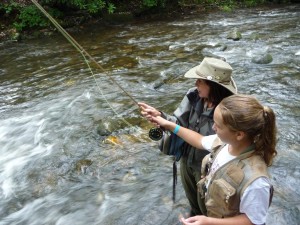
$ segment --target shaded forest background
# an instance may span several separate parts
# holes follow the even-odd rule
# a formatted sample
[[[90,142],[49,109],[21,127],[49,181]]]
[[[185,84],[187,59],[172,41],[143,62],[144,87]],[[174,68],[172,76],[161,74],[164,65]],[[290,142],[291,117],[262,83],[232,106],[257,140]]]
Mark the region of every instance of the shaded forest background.
[[[299,0],[240,0],[236,1],[232,0],[37,0],[47,11],[51,15],[65,28],[72,27],[95,21],[110,23],[121,22],[128,20],[137,18],[141,19],[150,20],[154,18],[176,18],[183,15],[196,13],[200,11],[207,13],[218,10],[224,11],[229,13],[234,11],[237,8],[248,8],[262,6],[284,5],[294,3],[299,3]],[[26,37],[29,33],[37,35],[42,33],[46,30],[53,30],[51,23],[30,0],[3,0],[0,4],[0,40],[7,39],[14,40],[18,40],[22,37]]]

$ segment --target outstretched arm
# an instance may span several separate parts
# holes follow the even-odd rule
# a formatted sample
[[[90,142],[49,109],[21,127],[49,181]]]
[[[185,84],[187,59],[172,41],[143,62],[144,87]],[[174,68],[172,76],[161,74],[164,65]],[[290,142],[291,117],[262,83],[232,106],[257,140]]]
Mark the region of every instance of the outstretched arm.
[[[160,127],[160,126],[165,128],[166,129],[171,131],[183,139],[188,143],[194,147],[199,149],[203,149],[202,142],[201,144],[203,136],[200,134],[196,132],[186,128],[180,126],[159,116],[156,117],[152,117],[152,118],[153,119],[149,120],[157,126]]]

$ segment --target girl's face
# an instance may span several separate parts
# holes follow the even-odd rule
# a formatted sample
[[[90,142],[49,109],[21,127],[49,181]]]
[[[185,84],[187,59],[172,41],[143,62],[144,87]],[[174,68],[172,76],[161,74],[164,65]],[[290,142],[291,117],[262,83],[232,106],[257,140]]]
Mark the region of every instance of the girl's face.
[[[214,121],[213,128],[216,133],[221,140],[225,143],[230,144],[235,140],[235,134],[236,132],[231,131],[223,122],[223,118],[221,112],[219,108],[219,106],[217,106],[214,112]]]
[[[198,93],[201,98],[208,98],[210,90],[210,86],[204,81],[206,80],[201,79],[197,79],[195,85],[197,87]]]

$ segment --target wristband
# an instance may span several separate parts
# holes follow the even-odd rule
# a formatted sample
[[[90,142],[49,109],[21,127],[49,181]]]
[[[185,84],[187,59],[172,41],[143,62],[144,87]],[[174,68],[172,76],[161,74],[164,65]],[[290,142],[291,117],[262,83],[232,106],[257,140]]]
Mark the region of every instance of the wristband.
[[[177,134],[180,128],[181,127],[177,124],[173,131],[174,134]]]

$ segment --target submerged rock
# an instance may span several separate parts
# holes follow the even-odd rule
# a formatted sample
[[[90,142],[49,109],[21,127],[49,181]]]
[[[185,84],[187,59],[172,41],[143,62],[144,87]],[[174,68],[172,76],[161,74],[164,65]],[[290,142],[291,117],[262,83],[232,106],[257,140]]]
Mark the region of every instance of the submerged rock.
[[[104,143],[108,144],[108,143],[116,145],[122,146],[122,144],[119,138],[115,136],[110,136],[106,138],[103,142]]]
[[[76,171],[78,172],[82,172],[84,174],[86,173],[86,169],[92,164],[92,160],[87,159],[84,159],[77,161],[76,166]]]
[[[254,57],[250,60],[254,63],[259,64],[268,64],[272,62],[273,60],[273,58],[271,54],[265,54],[263,55]]]
[[[112,134],[114,132],[121,129],[126,128],[124,127],[128,126],[123,120],[119,119],[108,119],[104,120],[100,120],[97,129],[97,133],[101,136],[108,136]]]

